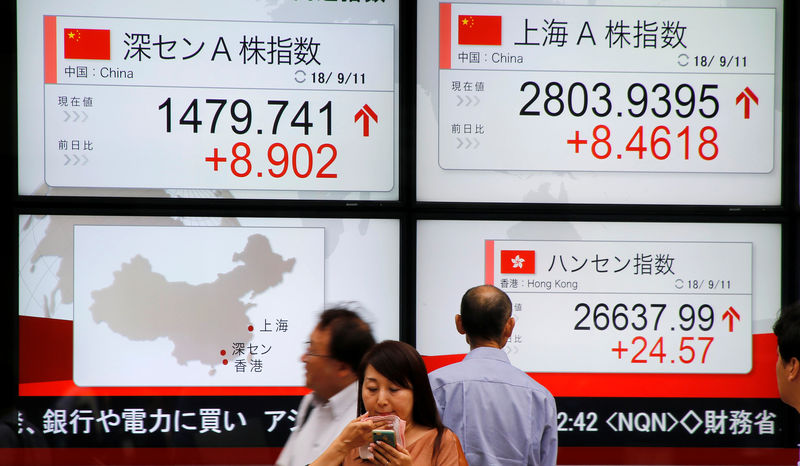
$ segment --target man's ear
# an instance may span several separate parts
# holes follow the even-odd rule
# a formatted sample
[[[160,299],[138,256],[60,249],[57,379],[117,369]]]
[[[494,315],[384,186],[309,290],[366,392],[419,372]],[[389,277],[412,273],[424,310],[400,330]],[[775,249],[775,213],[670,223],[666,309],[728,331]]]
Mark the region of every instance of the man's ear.
[[[508,340],[511,336],[513,332],[513,330],[515,326],[515,319],[514,317],[510,317],[507,321],[504,327],[503,332],[503,341],[504,341]]]
[[[455,322],[456,328],[459,333],[459,334],[463,335],[466,333],[464,329],[460,314],[456,314],[455,317]]]
[[[797,381],[800,376],[800,362],[796,357],[792,357],[788,363],[787,376],[788,380],[793,381]]]
[[[336,364],[335,369],[336,374],[341,377],[349,377],[355,374],[351,368],[347,363],[336,360],[332,361]]]

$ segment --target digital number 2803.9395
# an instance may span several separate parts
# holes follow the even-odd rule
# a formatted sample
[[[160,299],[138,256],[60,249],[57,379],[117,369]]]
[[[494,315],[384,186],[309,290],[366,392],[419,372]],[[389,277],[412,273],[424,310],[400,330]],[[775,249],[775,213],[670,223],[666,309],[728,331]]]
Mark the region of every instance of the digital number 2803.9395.
[[[658,83],[648,89],[643,83],[634,83],[628,86],[625,107],[628,115],[635,118],[643,117],[648,111],[657,118],[664,118],[673,113],[680,118],[689,118],[696,112],[705,119],[715,118],[719,110],[719,101],[712,93],[718,88],[718,84],[703,84],[698,93],[691,84],[681,84],[672,89],[665,83]],[[612,115],[613,107],[610,84],[600,82],[591,86],[591,93],[584,83],[576,82],[566,87],[558,82],[550,82],[544,85],[544,92],[536,81],[526,81],[520,88],[521,93],[530,93],[530,99],[521,107],[520,116],[539,116],[543,114],[549,116],[558,116],[566,111],[571,115],[577,117],[584,116],[591,105],[591,111],[594,116],[601,117]],[[536,102],[543,92],[543,102],[540,112]],[[622,110],[618,110],[618,116],[623,116]]]

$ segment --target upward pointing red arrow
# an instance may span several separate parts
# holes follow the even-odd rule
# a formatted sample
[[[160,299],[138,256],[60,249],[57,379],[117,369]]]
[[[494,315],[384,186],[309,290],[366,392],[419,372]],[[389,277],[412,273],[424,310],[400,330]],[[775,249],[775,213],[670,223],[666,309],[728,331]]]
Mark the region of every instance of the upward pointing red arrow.
[[[733,321],[734,317],[737,320],[741,320],[740,316],[736,310],[731,306],[728,309],[722,316],[722,320],[729,319],[729,332],[733,332]]]
[[[758,98],[749,87],[745,87],[745,88],[737,97],[736,102],[737,106],[744,99],[744,119],[750,119],[750,99],[758,106]]]
[[[369,121],[371,117],[377,124],[378,120],[378,115],[366,104],[355,114],[354,121],[357,122],[359,118],[363,119],[363,136],[368,138],[369,134]]]

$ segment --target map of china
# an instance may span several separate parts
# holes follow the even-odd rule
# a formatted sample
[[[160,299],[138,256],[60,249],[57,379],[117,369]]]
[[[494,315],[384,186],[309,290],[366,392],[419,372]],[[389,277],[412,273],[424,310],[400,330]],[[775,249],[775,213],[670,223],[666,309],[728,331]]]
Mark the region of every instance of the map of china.
[[[212,367],[220,363],[220,348],[229,348],[232,342],[250,342],[253,335],[247,330],[251,322],[245,312],[256,304],[240,302],[240,298],[247,296],[251,298],[282,283],[284,274],[291,272],[295,264],[295,257],[286,260],[272,250],[269,240],[264,235],[251,235],[242,252],[234,253],[232,261],[240,264],[228,273],[218,274],[216,281],[197,285],[181,282],[170,282],[162,275],[153,271],[150,262],[139,254],[128,263],[122,264],[121,269],[114,272],[114,281],[109,287],[92,292],[93,303],[90,309],[96,323],[106,322],[111,330],[134,341],[148,341],[165,336],[174,343],[173,355],[182,366],[195,360]]]

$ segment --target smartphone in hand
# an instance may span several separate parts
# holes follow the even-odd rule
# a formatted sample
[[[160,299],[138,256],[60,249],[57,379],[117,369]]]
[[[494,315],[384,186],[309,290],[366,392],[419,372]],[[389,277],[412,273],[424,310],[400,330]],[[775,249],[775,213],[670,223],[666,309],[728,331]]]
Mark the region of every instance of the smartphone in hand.
[[[376,442],[381,441],[392,446],[394,448],[396,448],[396,438],[394,430],[372,430],[372,440],[375,444]]]

